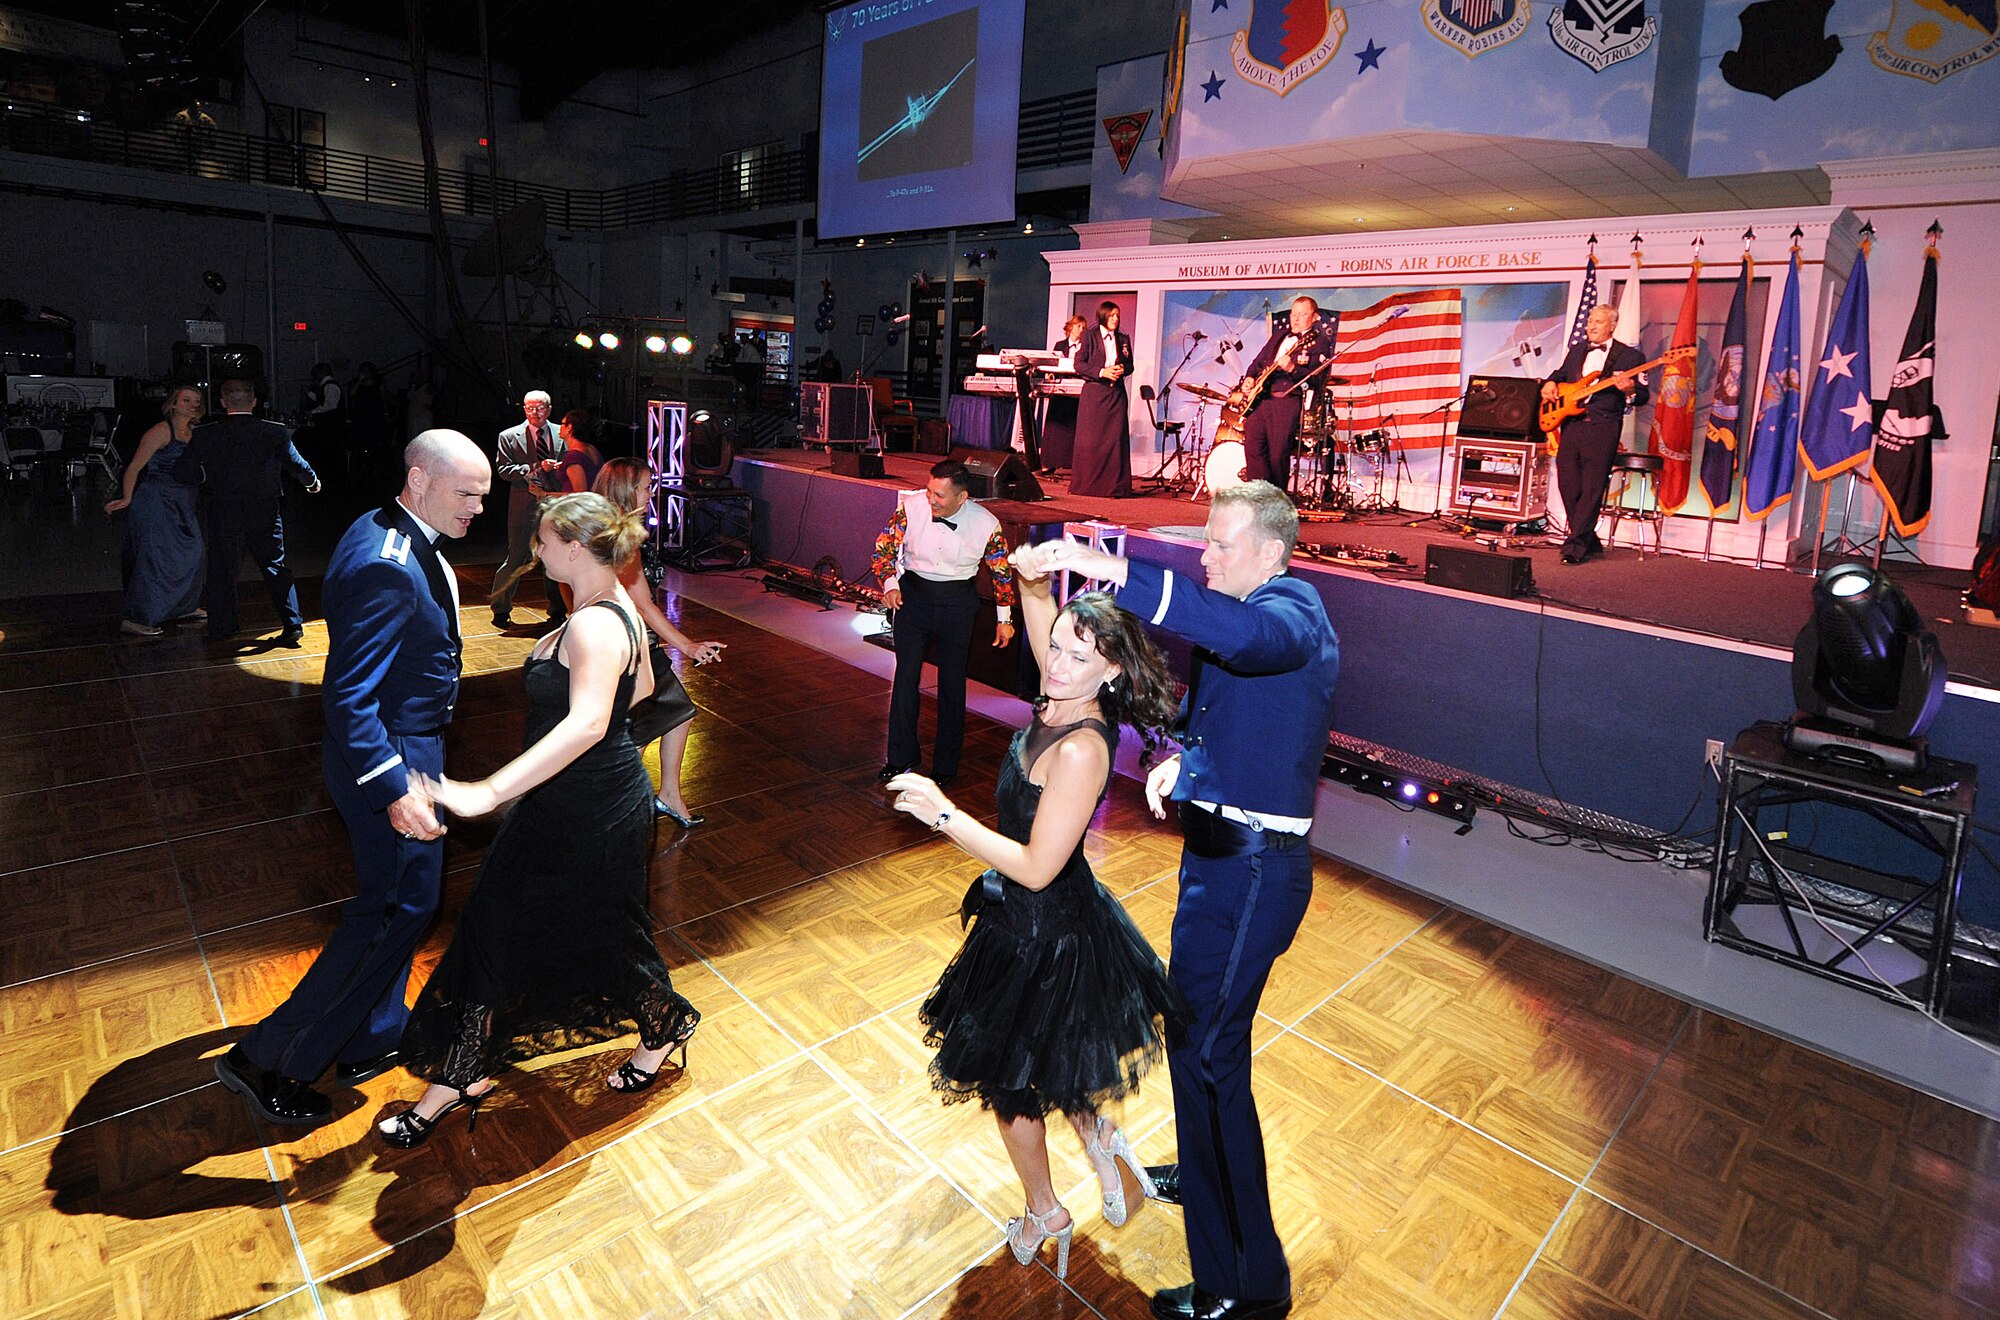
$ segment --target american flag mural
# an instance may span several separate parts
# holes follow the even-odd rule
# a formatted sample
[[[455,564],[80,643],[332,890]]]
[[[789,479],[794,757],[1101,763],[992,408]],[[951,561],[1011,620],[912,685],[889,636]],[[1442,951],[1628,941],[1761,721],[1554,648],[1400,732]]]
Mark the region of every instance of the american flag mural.
[[[1448,288],[1392,295],[1362,310],[1340,313],[1336,336],[1338,359],[1328,371],[1348,382],[1330,387],[1340,425],[1357,433],[1393,427],[1402,446],[1422,448],[1441,447],[1455,415],[1448,406],[1461,394],[1462,289]]]

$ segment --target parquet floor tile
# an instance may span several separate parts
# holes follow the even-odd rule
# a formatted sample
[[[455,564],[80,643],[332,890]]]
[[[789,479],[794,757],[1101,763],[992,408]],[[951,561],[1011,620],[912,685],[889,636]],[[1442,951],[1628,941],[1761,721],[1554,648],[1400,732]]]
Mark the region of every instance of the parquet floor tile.
[[[170,849],[165,844],[152,846],[0,876],[0,987],[191,937],[193,930]]]
[[[416,1151],[392,1151],[369,1128],[422,1089],[401,1071],[334,1094],[335,1119],[318,1130],[264,1128],[213,1078],[213,1058],[290,991],[352,894],[350,845],[318,774],[323,625],[295,652],[254,636],[222,647],[185,634],[142,644],[106,643],[110,596],[57,620],[7,618],[0,663],[0,1200],[0,1314],[30,1316],[492,1317],[1146,1317],[1149,1293],[1188,1277],[1181,1213],[1149,1203],[1119,1230],[1103,1223],[1095,1173],[1060,1118],[1048,1142],[1057,1188],[1079,1223],[1068,1283],[1054,1279],[1052,1247],[1024,1269],[1000,1242],[1022,1196],[989,1114],[933,1091],[917,1007],[962,940],[957,907],[980,866],[893,809],[879,783],[889,684],[788,638],[671,597],[667,608],[691,635],[729,641],[724,662],[682,670],[699,707],[683,780],[706,825],[656,833],[650,911],[677,985],[705,1014],[687,1062],[638,1097],[604,1089],[630,1036],[510,1068],[474,1131],[456,1116]],[[1269,981],[1251,1037],[1277,1219],[1291,1255],[1299,1317],[1881,1318],[2000,1317],[2000,1132],[1994,1124],[1672,999],[1321,857],[1306,921]],[[457,773],[489,770],[520,748],[520,664],[540,629],[492,630],[479,566],[466,573],[466,674],[447,752]],[[1150,817],[1138,782],[1114,780],[1084,853],[1162,956],[1170,956],[1179,851],[1173,828]],[[412,998],[445,948],[496,825],[453,822],[440,917],[414,960]],[[1012,729],[974,715],[953,800],[985,820]],[[1176,1142],[1167,1075],[1156,1070],[1118,1116],[1146,1161],[1171,1159]],[[927,689],[920,719],[927,748],[936,711]]]

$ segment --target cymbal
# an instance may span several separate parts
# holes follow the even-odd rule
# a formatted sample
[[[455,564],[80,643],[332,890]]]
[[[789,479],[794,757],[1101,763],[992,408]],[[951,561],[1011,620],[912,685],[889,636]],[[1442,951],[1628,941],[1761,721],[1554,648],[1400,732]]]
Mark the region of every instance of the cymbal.
[[[1228,392],[1195,382],[1179,382],[1177,388],[1210,402],[1226,402],[1229,397]]]

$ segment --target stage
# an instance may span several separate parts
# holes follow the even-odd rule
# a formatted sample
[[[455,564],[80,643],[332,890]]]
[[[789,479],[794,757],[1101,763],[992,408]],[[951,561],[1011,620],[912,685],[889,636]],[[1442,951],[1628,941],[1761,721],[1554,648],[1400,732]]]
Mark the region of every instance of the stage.
[[[1616,541],[1603,558],[1574,566],[1561,564],[1557,545],[1539,536],[1516,537],[1498,552],[1530,559],[1537,600],[1552,607],[1691,635],[1788,651],[1810,611],[1811,576],[1807,572],[1651,552],[1650,531],[1628,518],[1618,525]],[[1300,542],[1314,562],[1365,572],[1386,581],[1422,581],[1427,547],[1438,545],[1488,550],[1497,530],[1402,510],[1356,514],[1319,514],[1306,510]],[[1969,572],[1891,561],[1885,567],[1937,633],[1954,681],[2000,689],[2000,630],[1965,624],[1959,598],[1971,581]],[[1206,518],[1207,501],[1169,492],[1148,492],[1150,482],[1134,477],[1141,494],[1124,500],[1071,495],[1063,478],[1038,478],[1049,499],[1032,503],[988,502],[1008,526],[1043,526],[1095,518],[1137,530],[1198,529]],[[891,490],[920,488],[937,456],[886,453],[884,479],[835,477],[823,451],[790,448],[752,451],[741,456],[743,464],[778,467]],[[866,572],[866,559],[842,554],[841,569],[852,580]],[[1401,502],[1430,505],[1432,490],[1412,490],[1405,482]],[[1396,483],[1386,480],[1381,498],[1397,498]],[[1372,497],[1376,485],[1369,475],[1360,490]],[[779,530],[772,533],[781,553],[788,538]],[[1635,540],[1644,531],[1649,538],[1643,555]],[[1367,475],[1375,469],[1356,459],[1355,470]],[[1396,556],[1387,566],[1375,566],[1379,556]],[[1821,568],[1839,560],[1826,555]]]

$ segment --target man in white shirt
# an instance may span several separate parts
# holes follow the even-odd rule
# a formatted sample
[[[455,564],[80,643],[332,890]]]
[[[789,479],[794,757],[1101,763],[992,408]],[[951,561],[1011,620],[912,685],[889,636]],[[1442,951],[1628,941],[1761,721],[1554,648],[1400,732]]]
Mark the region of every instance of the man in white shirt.
[[[996,517],[969,498],[970,473],[962,462],[947,459],[933,467],[926,489],[902,493],[895,513],[877,540],[872,568],[883,584],[883,601],[893,611],[897,662],[891,705],[887,760],[878,777],[885,781],[916,767],[920,758],[918,735],[919,686],[927,649],[934,638],[937,644],[937,730],[930,778],[943,787],[957,774],[963,738],[966,678],[978,598],[974,579],[982,561],[992,576],[998,621],[994,646],[1005,647],[1015,635],[1011,619],[1015,590],[1006,541]]]

